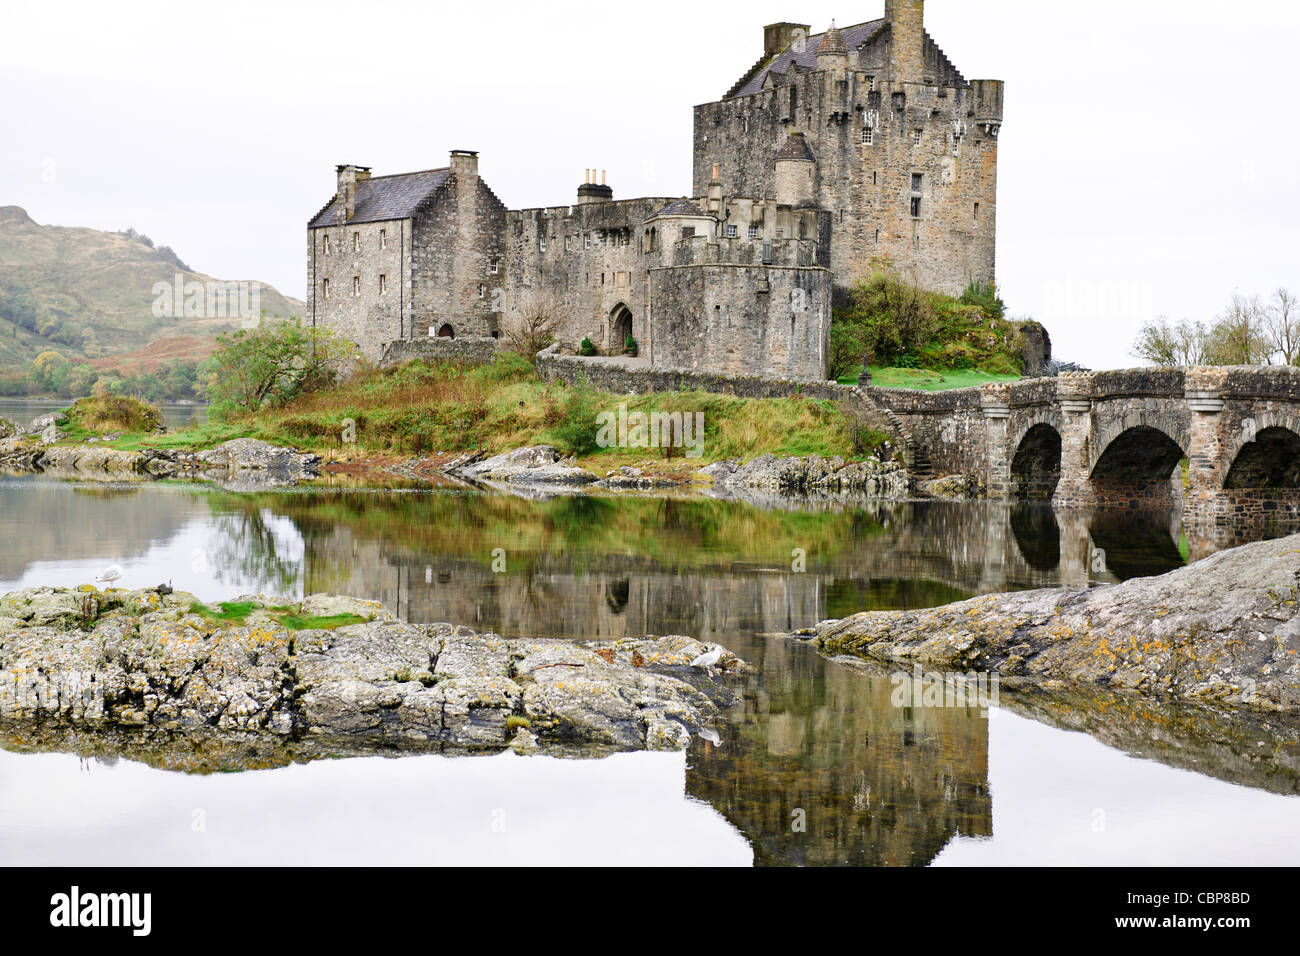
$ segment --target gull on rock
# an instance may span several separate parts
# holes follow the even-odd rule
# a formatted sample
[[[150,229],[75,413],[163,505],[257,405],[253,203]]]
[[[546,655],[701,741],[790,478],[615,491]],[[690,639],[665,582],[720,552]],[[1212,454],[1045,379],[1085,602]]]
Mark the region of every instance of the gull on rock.
[[[711,678],[713,675],[713,668],[719,663],[726,651],[723,647],[713,644],[711,649],[701,654],[691,661],[690,666],[705,669]]]
[[[123,575],[123,570],[120,565],[114,564],[102,569],[94,579],[94,582],[98,584],[107,584],[120,579]]]

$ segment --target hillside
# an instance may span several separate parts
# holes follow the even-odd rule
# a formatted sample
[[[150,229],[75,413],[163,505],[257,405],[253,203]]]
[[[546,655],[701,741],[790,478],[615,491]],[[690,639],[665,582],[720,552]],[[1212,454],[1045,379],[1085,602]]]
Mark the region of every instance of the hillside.
[[[72,358],[94,360],[147,348],[152,354],[205,354],[212,336],[238,326],[238,318],[156,318],[153,313],[155,283],[212,282],[222,281],[190,268],[165,246],[155,248],[148,238],[132,233],[115,233],[86,228],[40,225],[17,205],[0,207],[0,372],[25,368],[37,354],[51,349]],[[302,316],[305,305],[262,283],[260,290],[260,309],[266,316]],[[167,340],[180,339],[169,348]]]

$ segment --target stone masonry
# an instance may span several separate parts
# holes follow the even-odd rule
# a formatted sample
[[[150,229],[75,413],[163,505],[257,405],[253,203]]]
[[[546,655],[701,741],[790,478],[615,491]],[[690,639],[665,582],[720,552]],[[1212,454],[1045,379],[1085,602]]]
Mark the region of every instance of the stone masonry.
[[[615,200],[603,174],[589,168],[573,204],[508,211],[479,175],[477,153],[455,149],[446,168],[372,178],[368,167],[340,165],[335,195],[308,224],[308,312],[311,323],[339,330],[378,362],[394,342],[457,336],[493,337],[538,315],[552,318],[559,342],[573,350],[586,338],[603,354],[621,354],[630,337],[650,366],[727,373],[747,371],[812,381],[825,379],[831,297],[881,267],[890,267],[924,286],[951,293],[994,278],[997,135],[1002,119],[1002,83],[965,80],[924,30],[922,0],[885,0],[885,17],[811,36],[807,24],[778,23],[765,27],[763,55],[720,101],[695,107],[692,196]]]

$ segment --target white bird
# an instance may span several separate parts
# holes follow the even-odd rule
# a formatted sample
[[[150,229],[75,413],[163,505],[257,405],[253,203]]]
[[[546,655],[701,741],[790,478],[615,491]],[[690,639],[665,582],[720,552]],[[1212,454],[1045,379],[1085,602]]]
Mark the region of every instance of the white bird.
[[[713,667],[718,664],[724,654],[726,653],[725,648],[717,645],[713,645],[712,649],[701,654],[691,661],[690,666],[705,669],[709,676],[713,677]]]
[[[698,733],[699,737],[716,746],[721,745],[721,738],[717,731],[711,728],[701,728]]]
[[[102,584],[110,583],[119,579],[123,576],[123,569],[118,564],[114,564],[102,569],[94,579],[95,583]]]

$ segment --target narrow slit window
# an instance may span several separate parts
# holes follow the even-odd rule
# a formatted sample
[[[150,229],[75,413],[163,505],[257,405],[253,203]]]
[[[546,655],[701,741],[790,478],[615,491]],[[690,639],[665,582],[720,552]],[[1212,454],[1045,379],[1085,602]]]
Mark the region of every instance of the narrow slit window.
[[[352,290],[354,296],[359,296],[361,293],[361,281],[359,276],[354,276],[352,280]]]
[[[379,248],[382,250],[386,249],[386,230],[381,229],[379,232]]]
[[[360,246],[359,233],[355,232],[352,235],[352,248],[354,252],[359,251]]]
[[[387,291],[387,283],[385,274],[379,274],[378,279],[378,291],[380,295],[385,295]]]

